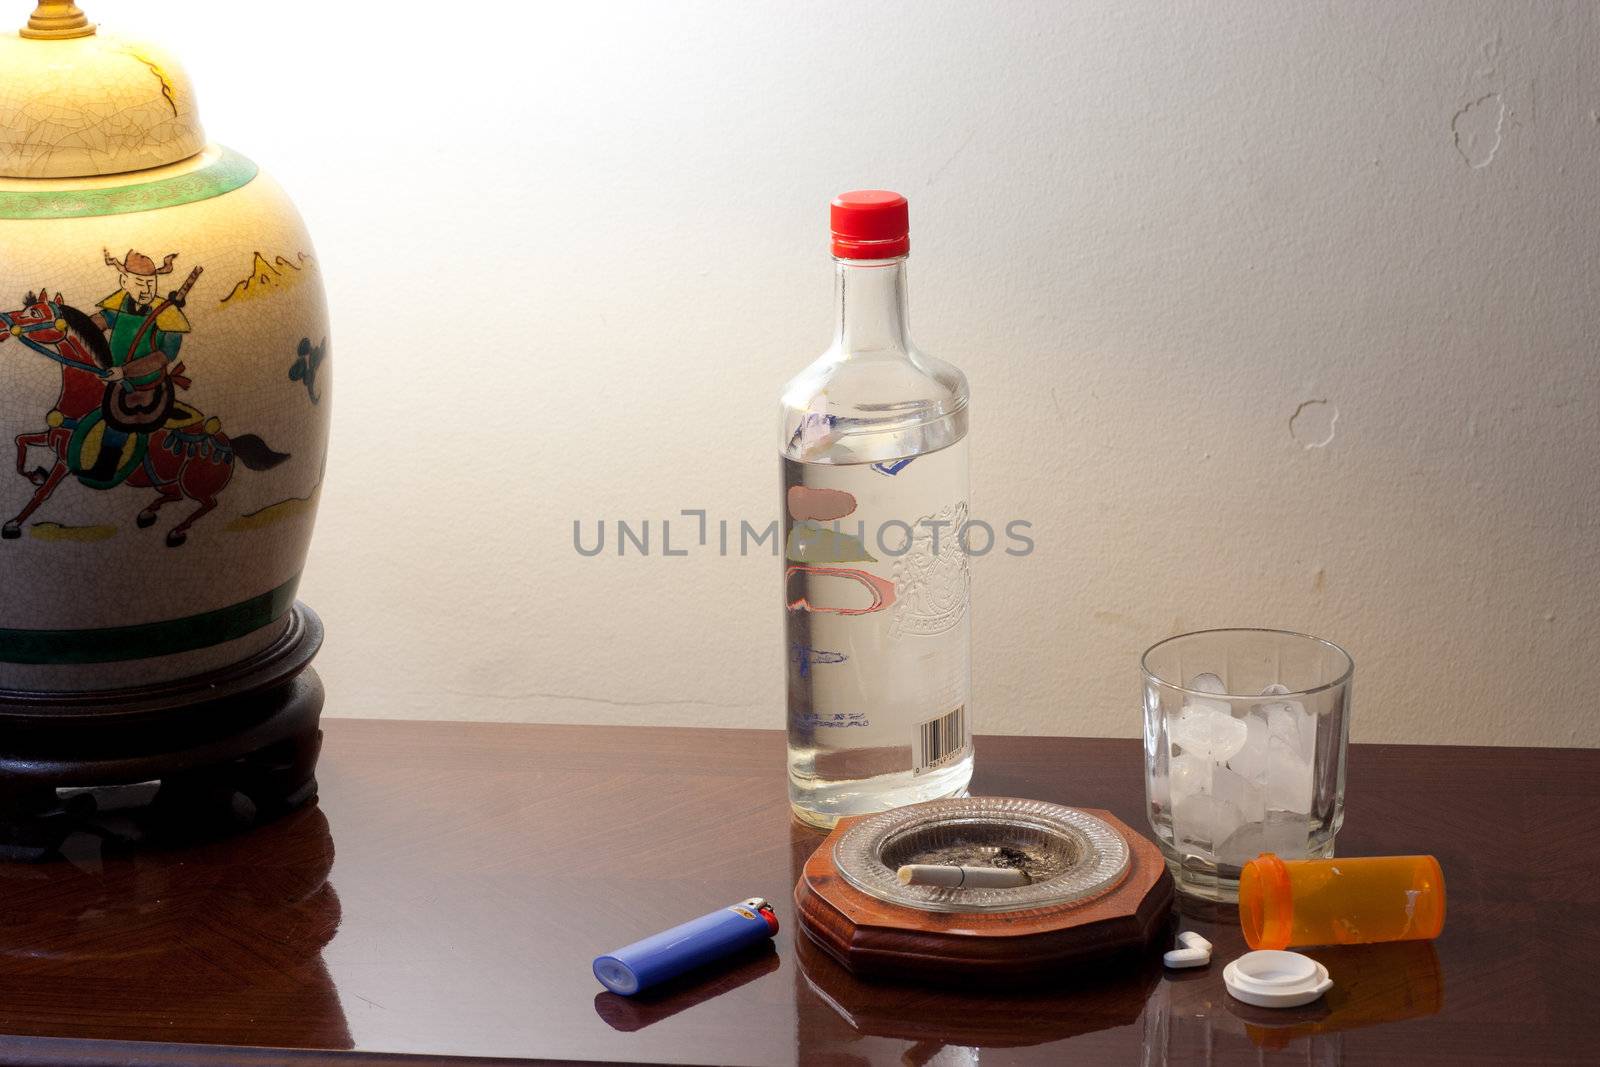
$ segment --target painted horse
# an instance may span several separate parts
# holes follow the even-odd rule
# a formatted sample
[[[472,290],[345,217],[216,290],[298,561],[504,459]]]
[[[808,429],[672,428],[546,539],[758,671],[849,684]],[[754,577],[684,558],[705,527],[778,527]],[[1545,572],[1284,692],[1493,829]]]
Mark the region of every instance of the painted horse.
[[[137,514],[136,525],[142,529],[154,525],[162,506],[188,497],[199,506],[166,534],[167,547],[182,546],[193,523],[218,506],[217,496],[232,478],[235,458],[251,470],[267,470],[288,459],[252,434],[231,439],[220,431],[220,422],[183,403],[173,401],[161,422],[143,432],[127,432],[114,427],[112,353],[107,339],[89,315],[43,293],[27,293],[22,309],[0,313],[0,343],[13,337],[30,350],[62,366],[61,393],[42,431],[17,435],[17,471],[36,487],[31,499],[16,516],[0,526],[0,539],[20,538],[22,525],[70,474],[94,490],[124,486],[154,489],[159,495]],[[52,468],[26,469],[29,446],[46,449],[55,456]],[[161,385],[169,391],[173,382],[187,386],[174,367],[167,369]]]

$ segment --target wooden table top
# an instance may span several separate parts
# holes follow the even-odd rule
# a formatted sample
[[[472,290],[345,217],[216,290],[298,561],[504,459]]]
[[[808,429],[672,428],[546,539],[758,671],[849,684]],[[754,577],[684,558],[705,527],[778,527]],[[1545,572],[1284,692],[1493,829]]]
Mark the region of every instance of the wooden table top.
[[[789,821],[784,788],[783,738],[778,732],[607,728],[334,720],[327,722],[320,805],[247,835],[177,851],[110,859],[75,841],[72,861],[0,866],[0,1060],[9,1063],[394,1063],[393,1055],[679,1063],[893,1065],[1064,1063],[1166,1064],[1283,1062],[1329,1064],[1593,1063],[1594,998],[1585,987],[1600,945],[1600,751],[1353,745],[1340,854],[1435,853],[1447,874],[1450,916],[1437,943],[1314,950],[1337,982],[1322,1004],[1278,1012],[1247,1008],[1225,996],[1221,964],[1245,949],[1231,913],[1187,921],[1216,943],[1216,961],[1206,970],[1163,974],[1157,958],[1104,967],[1055,989],[997,996],[859,983],[795,935],[791,891],[801,864],[822,837]],[[588,970],[594,955],[752,894],[775,901],[784,924],[774,949],[663,996],[628,1000],[602,991]],[[1104,808],[1144,828],[1140,747],[1136,741],[980,737],[974,790]]]

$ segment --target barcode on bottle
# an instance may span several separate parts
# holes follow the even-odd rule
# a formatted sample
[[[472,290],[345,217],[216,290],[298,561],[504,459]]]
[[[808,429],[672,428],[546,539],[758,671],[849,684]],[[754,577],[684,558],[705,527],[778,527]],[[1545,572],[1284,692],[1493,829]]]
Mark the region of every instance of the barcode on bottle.
[[[966,748],[966,730],[963,705],[940,717],[918,724],[915,742],[915,756],[914,773],[920,774],[955,761],[959,758]]]

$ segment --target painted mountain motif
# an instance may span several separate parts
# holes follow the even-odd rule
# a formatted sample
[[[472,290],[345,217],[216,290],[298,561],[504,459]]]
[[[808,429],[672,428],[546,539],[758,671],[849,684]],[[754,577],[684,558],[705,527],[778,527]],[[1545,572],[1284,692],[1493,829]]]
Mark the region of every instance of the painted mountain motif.
[[[297,254],[293,262],[280,254],[270,263],[260,251],[255,251],[250,274],[238,281],[220,303],[226,305],[234,304],[264,296],[299,283],[305,276],[306,269],[316,264],[312,256],[302,252]]]

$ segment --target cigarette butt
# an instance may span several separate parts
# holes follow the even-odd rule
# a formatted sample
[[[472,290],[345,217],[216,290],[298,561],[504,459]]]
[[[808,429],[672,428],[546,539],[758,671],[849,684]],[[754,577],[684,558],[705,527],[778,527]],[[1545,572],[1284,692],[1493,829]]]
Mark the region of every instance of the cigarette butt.
[[[1020,869],[913,864],[901,866],[896,873],[901,884],[957,888],[988,888],[997,889],[1021,887],[1030,884],[1030,877]]]

